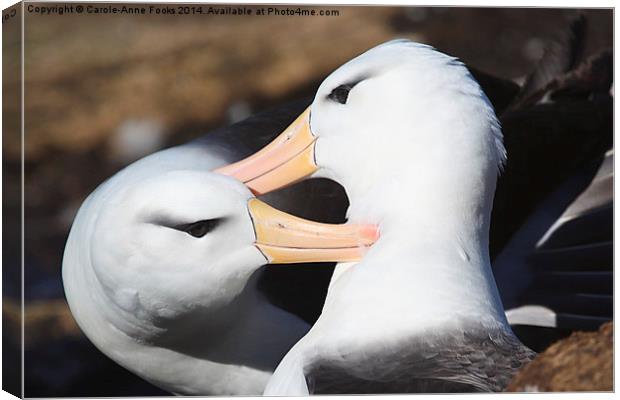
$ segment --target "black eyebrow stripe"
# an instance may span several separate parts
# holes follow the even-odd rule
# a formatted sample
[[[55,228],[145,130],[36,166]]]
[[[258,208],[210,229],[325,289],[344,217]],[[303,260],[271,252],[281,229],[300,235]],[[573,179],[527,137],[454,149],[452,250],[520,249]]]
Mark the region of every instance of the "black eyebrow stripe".
[[[345,83],[339,86],[345,86],[351,89],[361,82],[369,78],[369,76],[363,76],[359,78]]]
[[[178,221],[176,221],[173,217],[165,215],[157,215],[157,216],[149,218],[148,220],[142,221],[149,224],[151,224],[161,226],[174,229],[175,226],[178,225]]]
[[[227,217],[223,217],[209,218],[196,221],[181,222],[173,217],[162,215],[158,215],[143,222],[150,224],[176,230],[184,230],[182,229],[198,222],[208,221],[212,221],[214,224],[218,225],[227,219]]]

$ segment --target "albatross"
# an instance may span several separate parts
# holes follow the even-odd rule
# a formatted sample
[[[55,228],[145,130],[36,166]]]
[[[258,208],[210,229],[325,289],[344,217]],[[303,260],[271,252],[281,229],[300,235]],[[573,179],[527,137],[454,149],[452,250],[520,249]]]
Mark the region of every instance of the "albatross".
[[[574,244],[594,244],[584,229],[580,238],[573,237],[570,242],[554,243],[554,252],[545,254],[546,263],[553,256],[562,273],[569,268],[563,254],[574,254],[580,257],[569,257],[574,263],[578,258],[593,257],[598,261],[578,265],[568,274],[549,274],[549,268],[533,267],[531,263],[518,262],[515,258],[538,258],[530,249],[521,249],[524,253],[514,258],[514,248],[506,258],[507,249],[517,242],[523,243],[523,234],[516,234],[522,225],[539,220],[542,214],[549,216],[549,211],[535,212],[538,207],[573,174],[590,175],[591,166],[601,162],[606,152],[613,144],[612,113],[613,98],[609,95],[613,80],[611,51],[602,50],[585,58],[579,50],[584,39],[583,18],[577,18],[558,31],[546,45],[545,55],[525,79],[522,85],[469,68],[472,74],[492,103],[501,124],[506,148],[510,158],[498,180],[493,205],[489,243],[493,270],[510,324],[520,325],[518,334],[526,326],[535,326],[554,327],[554,335],[564,336],[569,329],[597,329],[601,320],[611,320],[611,280],[598,272],[612,267],[611,232],[601,238],[605,245],[586,248],[573,248]],[[343,191],[336,185],[329,186],[327,179],[309,179],[285,189],[267,194],[278,200],[277,206],[295,214],[301,211],[305,217],[321,217],[308,214],[328,207],[342,217],[348,205]],[[275,120],[283,127],[297,116],[286,103],[268,115],[250,119],[261,121],[260,125],[249,123],[252,133],[242,139],[259,138],[249,143],[257,149],[268,143],[268,138],[278,126],[264,121]],[[526,334],[521,339],[533,349],[543,349],[550,341],[548,334]],[[610,232],[609,218],[599,218],[587,228],[599,233]],[[529,229],[527,242],[541,244],[541,236]],[[294,277],[291,283],[302,278],[298,271],[286,269],[287,277]],[[540,310],[553,317],[554,324],[540,318]],[[297,305],[289,298],[282,305],[298,310]],[[318,307],[312,307],[312,318],[305,318],[311,323],[319,313]],[[310,99],[297,104],[300,112],[311,103]],[[553,215],[564,206],[555,201]],[[604,192],[609,197],[612,192],[610,185]],[[327,276],[332,268],[320,270]],[[313,303],[317,305],[323,304],[315,297]],[[327,286],[327,281],[323,278],[319,284]],[[234,125],[228,134],[238,131]],[[565,193],[572,199],[576,194]],[[331,219],[324,222],[342,222]],[[324,192],[319,196],[316,189]],[[592,293],[595,297],[583,296]]]
[[[265,394],[300,395],[311,393],[352,393],[490,391],[502,390],[516,370],[535,355],[516,338],[507,321],[491,269],[488,245],[490,217],[497,176],[506,158],[501,130],[491,103],[463,63],[426,45],[400,39],[377,46],[338,68],[322,82],[310,107],[272,143],[246,159],[215,170],[239,179],[259,195],[309,177],[327,177],[343,185],[350,202],[347,214],[350,221],[378,224],[382,235],[354,269],[350,263],[338,265],[331,282],[322,314],[312,328],[285,356],[267,386]]]
[[[62,273],[65,292],[72,314],[87,337],[105,354],[121,365],[159,387],[177,394],[259,394],[283,355],[308,330],[309,325],[299,317],[271,304],[257,287],[264,264],[358,260],[376,238],[377,232],[374,226],[324,224],[301,219],[282,212],[253,197],[246,187],[232,178],[209,172],[224,161],[224,151],[207,152],[203,146],[192,144],[161,151],[136,162],[104,182],[82,204],[73,223],[65,248]]]
[[[536,204],[537,199],[519,189],[524,179],[540,193],[543,187],[552,187],[563,176],[561,171],[568,171],[577,166],[575,159],[583,157],[584,149],[596,149],[592,144],[601,138],[598,132],[602,119],[592,112],[602,108],[585,99],[580,104],[562,103],[556,105],[547,103],[540,107],[513,110],[501,116],[513,167],[503,174],[496,200],[506,212],[494,214],[494,227],[500,231],[492,234],[492,252],[502,248],[510,234],[523,218],[528,204]],[[308,100],[282,106],[272,111],[256,115],[240,123],[214,131],[186,145],[160,152],[128,168],[122,174],[133,176],[136,181],[176,169],[209,170],[237,160],[264,146],[302,110],[312,101]],[[265,383],[279,359],[273,352],[286,351],[273,347],[251,348],[262,346],[261,340],[249,342],[242,350],[254,357],[239,357],[237,353],[229,353],[234,361],[208,365],[212,378],[207,378],[200,373],[172,374],[159,381],[150,377],[152,372],[140,354],[151,346],[134,346],[131,339],[121,348],[127,351],[121,357],[112,356],[128,368],[164,388],[180,394],[256,394],[262,392]],[[306,319],[299,324],[303,329],[291,333],[289,346],[308,329],[318,308],[314,306],[308,311],[308,296],[319,307],[324,278],[332,268],[276,268],[254,272],[245,287],[244,292],[255,294],[263,302],[263,294],[278,306],[257,307],[258,312],[251,318],[252,312],[245,313],[236,326],[255,326],[264,316],[263,311],[270,310],[296,325],[301,320],[283,310],[292,310]],[[282,209],[326,222],[341,222],[347,200],[338,186],[329,184],[324,178],[305,181],[290,188],[269,194],[262,198]],[[519,90],[515,84],[472,71],[500,113]],[[167,353],[161,349],[159,357],[152,357],[153,370],[161,372],[157,364],[166,363],[170,354],[176,365],[193,365],[193,352],[184,361],[173,351]],[[297,297],[274,298],[273,288],[281,287],[280,283],[291,277],[295,278],[285,283],[287,294],[299,292]],[[316,289],[312,292],[301,291],[300,280],[310,278]],[[573,123],[576,114],[571,107],[581,110],[578,114],[592,122],[586,125]],[[498,283],[510,286],[514,279],[515,269],[508,278],[500,274]],[[204,344],[205,354],[220,346],[218,339]],[[113,339],[97,345],[107,354],[111,353],[102,346],[120,346]],[[258,359],[269,359],[270,368],[255,367]],[[81,304],[82,308],[92,307],[91,318],[95,318],[100,309],[93,305]],[[211,336],[224,335],[229,332],[224,329],[215,329]],[[579,306],[579,299],[571,299],[569,310]],[[529,294],[516,300],[521,304],[533,298]],[[541,164],[547,167],[550,157],[555,168],[538,168]],[[551,117],[554,121],[552,132],[546,128]],[[249,337],[241,334],[235,336],[242,343]],[[76,220],[73,230],[85,231]],[[65,269],[79,270],[81,265],[77,261],[74,266]],[[276,335],[286,329],[280,325],[275,329]],[[523,320],[520,313],[519,318],[529,324],[534,321],[529,317]],[[72,246],[77,246],[78,241],[73,233]],[[346,265],[340,265],[338,272],[346,271]],[[130,360],[135,351],[137,355],[135,363]],[[548,72],[546,63],[540,69]],[[154,193],[152,198],[160,198],[159,193]],[[74,286],[88,287],[80,282]],[[600,99],[600,93],[590,97]],[[523,128],[523,121],[527,121],[527,129]],[[113,177],[109,181],[117,181],[118,177]],[[81,212],[83,225],[85,212]],[[82,256],[89,252],[82,249]],[[99,337],[107,335],[104,330]],[[515,171],[522,175],[510,174]]]

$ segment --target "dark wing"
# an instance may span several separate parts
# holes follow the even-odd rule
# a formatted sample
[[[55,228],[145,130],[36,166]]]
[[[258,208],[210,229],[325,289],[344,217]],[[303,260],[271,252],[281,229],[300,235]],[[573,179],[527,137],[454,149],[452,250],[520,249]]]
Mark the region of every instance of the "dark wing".
[[[566,79],[564,89],[580,87],[581,96],[575,96],[573,91],[556,92],[552,101],[505,112],[501,118],[504,142],[508,155],[508,160],[504,171],[499,178],[495,198],[491,223],[490,242],[491,258],[496,257],[524,221],[547,196],[564,181],[594,160],[599,159],[613,144],[613,100],[609,93],[611,83],[606,72],[612,66],[611,59],[603,53],[593,58],[598,62],[587,61],[570,73],[572,78]]]
[[[512,103],[501,116],[508,161],[505,171],[498,181],[491,224],[490,246],[495,277],[510,321],[521,339],[530,347],[539,349],[576,329],[594,329],[612,316],[612,286],[611,258],[613,243],[611,230],[612,198],[612,172],[613,152],[606,152],[613,147],[613,101],[610,91],[613,80],[613,59],[611,51],[603,51],[576,65],[582,50],[585,22],[581,16],[574,21],[564,38],[555,42]]]
[[[610,51],[602,51],[581,62],[586,28],[586,18],[578,13],[570,22],[565,30],[559,33],[547,45],[547,51],[518,93],[513,95],[510,106],[497,109],[501,124],[508,157],[507,165],[498,182],[491,221],[490,242],[491,259],[495,258],[538,205],[559,185],[590,162],[599,158],[613,145],[613,100],[610,94],[613,77],[613,58]],[[503,93],[504,99],[511,99],[509,91],[500,89],[508,86],[496,80],[486,79],[483,89],[491,93]]]
[[[529,218],[494,262],[494,273],[511,324],[537,326],[572,330],[595,330],[604,322],[613,318],[613,150],[609,150],[598,163],[573,175],[542,203]]]
[[[613,100],[609,93],[610,80],[608,74],[611,59],[604,51],[550,84],[554,87],[550,101],[507,112],[502,117],[505,144],[508,152],[508,163],[498,182],[492,215],[490,244],[494,273],[505,308],[520,338],[533,349],[543,349],[548,344],[576,329],[595,329],[611,316],[612,293],[611,252],[612,246],[611,221],[612,205],[611,174],[602,181],[593,180],[598,170],[608,171],[614,152],[606,154],[613,144]],[[594,200],[607,202],[604,208],[588,208],[598,204]],[[583,214],[573,213],[579,209]]]
[[[254,153],[262,148],[270,142],[302,113],[311,103],[312,99],[306,98],[263,111],[253,115],[237,123],[214,130],[190,142],[189,145],[205,146],[210,148],[215,146],[235,149],[235,158],[231,162],[237,161]]]

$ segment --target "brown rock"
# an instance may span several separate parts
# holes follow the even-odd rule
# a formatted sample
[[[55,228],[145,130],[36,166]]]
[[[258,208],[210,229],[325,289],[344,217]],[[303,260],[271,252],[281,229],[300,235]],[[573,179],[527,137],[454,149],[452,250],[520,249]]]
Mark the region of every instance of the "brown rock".
[[[569,337],[553,344],[528,365],[518,372],[505,391],[517,392],[578,391],[613,391],[613,322],[602,324],[598,332],[575,332]]]

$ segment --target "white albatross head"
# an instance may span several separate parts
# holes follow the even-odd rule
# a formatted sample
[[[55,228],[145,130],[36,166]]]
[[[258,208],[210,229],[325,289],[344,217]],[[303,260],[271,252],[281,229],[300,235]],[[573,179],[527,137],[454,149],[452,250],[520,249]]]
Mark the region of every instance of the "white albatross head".
[[[248,202],[252,196],[245,187],[215,174],[196,171],[172,171],[153,177],[116,191],[101,201],[89,238],[82,238],[80,246],[85,246],[90,254],[91,267],[108,300],[116,306],[118,313],[109,316],[122,331],[130,331],[140,327],[143,334],[158,334],[159,328],[166,329],[168,324],[175,323],[182,316],[197,313],[214,313],[231,303],[242,291],[250,275],[267,261],[255,244],[254,229],[248,213]],[[79,215],[76,223],[82,222]]]
[[[322,82],[310,107],[277,138],[268,146],[246,159],[221,168],[216,171],[232,176],[245,183],[255,193],[266,193],[308,177],[328,177],[342,184],[353,203],[369,189],[382,181],[397,180],[401,182],[400,197],[421,196],[421,192],[447,197],[440,189],[478,181],[492,182],[492,188],[462,188],[461,192],[470,192],[478,196],[480,191],[493,192],[496,174],[506,158],[500,127],[490,102],[463,63],[428,46],[405,40],[394,40],[371,49],[338,68]],[[417,188],[410,194],[411,187]]]

